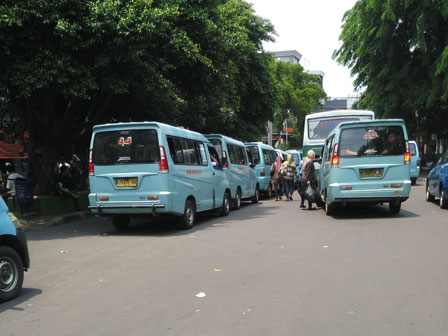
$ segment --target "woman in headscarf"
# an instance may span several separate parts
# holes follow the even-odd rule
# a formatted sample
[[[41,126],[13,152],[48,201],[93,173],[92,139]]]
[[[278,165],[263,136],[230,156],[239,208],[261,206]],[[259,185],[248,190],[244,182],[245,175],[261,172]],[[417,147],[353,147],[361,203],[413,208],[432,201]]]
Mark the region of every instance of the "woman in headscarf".
[[[281,187],[282,179],[280,174],[280,170],[282,165],[282,160],[280,155],[279,154],[271,167],[271,173],[270,171],[271,176],[271,180],[274,186],[276,201],[280,200],[282,199],[281,192]]]
[[[310,184],[313,190],[316,191],[317,185],[317,179],[315,173],[314,161],[315,157],[315,153],[312,149],[307,152],[307,158],[304,163],[302,169],[302,174],[301,193],[305,195],[306,190]],[[308,209],[313,209],[312,202],[308,199]],[[303,197],[300,207],[305,209],[304,201]]]
[[[298,175],[297,174],[296,165],[291,154],[288,154],[286,160],[283,164],[281,169],[281,173],[283,177],[284,183],[284,190],[286,198],[287,201],[291,200],[292,201],[293,200],[292,195],[294,191],[294,177]]]

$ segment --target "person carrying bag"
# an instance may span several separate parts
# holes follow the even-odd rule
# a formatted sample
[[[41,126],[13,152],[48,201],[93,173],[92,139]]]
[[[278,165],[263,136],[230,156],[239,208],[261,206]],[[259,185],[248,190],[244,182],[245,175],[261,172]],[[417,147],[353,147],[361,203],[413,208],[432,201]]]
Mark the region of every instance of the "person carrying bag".
[[[314,165],[315,153],[313,150],[309,150],[307,154],[307,158],[303,166],[302,172],[301,193],[305,196],[302,198],[300,207],[305,208],[304,202],[305,198],[308,202],[308,210],[313,210],[312,204],[317,202],[316,196],[317,182],[317,178],[316,178]]]

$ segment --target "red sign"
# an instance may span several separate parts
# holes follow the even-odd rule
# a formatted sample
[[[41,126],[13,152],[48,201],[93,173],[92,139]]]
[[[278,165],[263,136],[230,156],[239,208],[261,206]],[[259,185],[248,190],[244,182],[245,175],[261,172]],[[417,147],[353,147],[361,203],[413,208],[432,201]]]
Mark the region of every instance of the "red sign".
[[[24,158],[28,158],[28,154],[24,152],[24,150],[23,145],[17,144],[7,144],[0,142],[0,158],[5,159]]]

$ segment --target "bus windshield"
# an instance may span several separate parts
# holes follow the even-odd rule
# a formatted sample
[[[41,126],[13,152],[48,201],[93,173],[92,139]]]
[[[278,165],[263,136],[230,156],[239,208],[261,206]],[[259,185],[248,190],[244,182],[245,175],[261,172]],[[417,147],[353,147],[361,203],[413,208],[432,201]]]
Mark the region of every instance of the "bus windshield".
[[[345,115],[347,116],[324,117],[308,119],[308,138],[311,140],[325,140],[329,133],[338,125],[343,122],[355,121],[368,120],[372,120],[372,116],[355,116]]]

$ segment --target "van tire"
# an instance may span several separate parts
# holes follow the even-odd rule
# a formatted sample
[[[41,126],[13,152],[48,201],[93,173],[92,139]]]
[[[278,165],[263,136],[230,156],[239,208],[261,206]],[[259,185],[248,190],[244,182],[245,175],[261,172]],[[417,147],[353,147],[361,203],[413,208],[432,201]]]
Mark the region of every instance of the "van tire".
[[[389,201],[389,209],[391,214],[396,214],[400,212],[401,206],[401,201],[399,200]]]
[[[24,275],[24,271],[22,261],[19,255],[15,250],[8,246],[0,246],[0,273],[2,277],[0,281],[0,302],[4,302],[12,299],[17,297],[22,287]]]
[[[411,185],[416,185],[417,178],[411,178]]]
[[[427,182],[426,184],[426,201],[429,202],[433,202],[435,198],[434,196],[430,194],[429,190],[429,186]]]
[[[237,191],[235,197],[233,201],[233,209],[236,210],[240,209],[241,205],[241,193],[240,189],[237,189]]]
[[[440,208],[443,209],[444,209],[448,208],[448,201],[447,196],[444,191],[443,188],[440,193]]]
[[[230,211],[230,207],[231,199],[230,194],[227,190],[224,194],[223,202],[220,213],[221,216],[228,216]]]
[[[255,193],[253,197],[252,198],[252,203],[254,204],[258,203],[259,199],[259,188],[258,183],[255,190]]]
[[[270,182],[267,190],[265,194],[265,198],[268,199],[270,199],[272,196],[272,185]]]
[[[194,225],[195,221],[196,211],[194,202],[190,199],[187,199],[185,204],[184,213],[179,219],[179,227],[182,229],[186,229],[184,230],[191,229]]]
[[[115,228],[119,231],[125,231],[129,229],[130,221],[130,217],[128,216],[121,215],[119,216],[114,216],[112,219],[113,224]]]
[[[325,193],[325,202],[323,207],[327,216],[330,216],[334,214],[335,212],[335,208],[336,208],[334,204],[329,204],[329,202],[327,200],[326,191]]]

